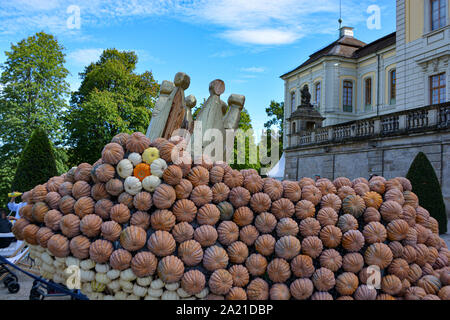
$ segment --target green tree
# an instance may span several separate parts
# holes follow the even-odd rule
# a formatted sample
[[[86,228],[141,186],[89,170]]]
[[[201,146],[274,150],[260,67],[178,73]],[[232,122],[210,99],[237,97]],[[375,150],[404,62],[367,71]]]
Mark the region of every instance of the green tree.
[[[54,154],[54,149],[51,144],[46,133],[42,128],[37,128],[33,133],[29,141],[22,154],[13,180],[11,189],[23,192],[30,190],[35,186],[47,182],[49,178],[58,175]]]
[[[440,234],[446,233],[447,229],[447,217],[440,184],[436,175],[435,171],[427,157],[423,152],[419,152],[412,163],[406,177],[411,181],[412,187],[412,191],[418,196],[420,205],[429,211],[430,215],[438,221]]]
[[[269,107],[266,108],[266,115],[271,118],[268,121],[264,123],[264,126],[267,130],[267,136],[271,136],[274,125],[277,130],[279,137],[279,157],[281,157],[283,150],[283,138],[284,106],[284,102],[277,102],[272,100]],[[271,151],[271,139],[268,139],[268,143],[267,150],[269,155]]]
[[[42,128],[49,133],[51,141],[60,149],[64,135],[61,116],[62,112],[67,106],[66,101],[69,91],[69,86],[66,80],[69,71],[64,67],[65,59],[64,48],[52,35],[42,32],[36,34],[11,45],[10,50],[5,52],[6,60],[1,67],[2,71],[0,79],[0,206],[4,205],[6,193],[10,191],[12,180],[21,154],[35,128]],[[58,167],[64,170],[64,148],[58,152]]]
[[[120,51],[116,49],[108,49],[103,51],[98,61],[87,66],[80,76],[82,82],[79,90],[73,93],[71,99],[71,107],[68,111],[65,118],[65,125],[68,133],[67,142],[71,149],[69,156],[69,161],[72,166],[84,162],[93,163],[99,158],[103,146],[109,142],[114,135],[121,132],[133,132],[138,131],[145,132],[150,121],[152,109],[159,93],[159,86],[149,70],[139,75],[135,71],[138,58],[134,52]]]

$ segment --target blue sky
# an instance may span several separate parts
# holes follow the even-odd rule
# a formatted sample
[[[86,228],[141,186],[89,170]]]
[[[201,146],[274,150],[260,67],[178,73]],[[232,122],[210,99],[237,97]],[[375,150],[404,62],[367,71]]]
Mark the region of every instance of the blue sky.
[[[172,80],[176,72],[183,71],[191,76],[191,85],[186,94],[194,94],[199,102],[208,97],[208,83],[218,77],[226,82],[226,90],[222,97],[225,101],[232,92],[246,95],[246,107],[250,114],[255,130],[261,130],[266,119],[265,109],[272,100],[283,101],[284,83],[278,76],[296,67],[315,51],[336,40],[338,35],[339,0],[211,0],[117,0],[113,1],[95,0],[62,1],[54,0],[0,0],[0,64],[5,60],[4,50],[9,50],[11,44],[42,30],[54,34],[65,48],[66,66],[71,74],[68,80],[73,91],[81,84],[78,75],[89,62],[96,61],[103,49],[114,47],[123,50],[135,50],[139,56],[138,71],[151,70],[157,81]],[[342,0],[342,15],[345,25],[355,27],[355,37],[367,43],[395,31],[395,0]],[[375,5],[380,9],[381,25],[379,29],[369,28],[367,22],[372,13],[367,8]],[[71,19],[79,8],[80,20]],[[80,21],[79,29],[73,22]]]

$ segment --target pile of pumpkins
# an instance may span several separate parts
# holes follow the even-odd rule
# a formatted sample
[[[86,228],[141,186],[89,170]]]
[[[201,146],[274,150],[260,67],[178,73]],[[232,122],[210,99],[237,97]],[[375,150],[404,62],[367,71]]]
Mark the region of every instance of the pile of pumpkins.
[[[91,299],[140,299],[319,300],[431,300],[450,300],[450,252],[438,233],[438,224],[425,208],[421,207],[409,181],[401,176],[388,180],[382,177],[350,179],[341,177],[334,180],[303,178],[299,181],[280,181],[270,178],[263,178],[253,169],[237,171],[222,161],[212,162],[206,155],[194,159],[185,150],[188,143],[180,137],[150,141],[143,133],[118,134],[103,149],[101,159],[92,165],[84,163],[22,195],[27,204],[20,211],[22,218],[14,224],[13,231],[16,237],[27,242],[43,276],[56,282],[66,284],[71,275],[68,269],[78,270],[81,290]]]

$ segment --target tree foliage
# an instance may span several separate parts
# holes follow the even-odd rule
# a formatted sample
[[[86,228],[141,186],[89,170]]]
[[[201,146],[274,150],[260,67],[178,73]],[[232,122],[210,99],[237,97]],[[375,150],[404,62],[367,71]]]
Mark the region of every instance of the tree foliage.
[[[2,66],[0,80],[0,205],[4,205],[6,193],[10,191],[12,181],[21,153],[29,140],[33,131],[37,128],[42,128],[49,133],[51,141],[59,148],[57,163],[60,169],[65,170],[64,162],[65,150],[61,148],[64,136],[61,115],[67,107],[66,99],[69,92],[69,86],[66,80],[69,71],[64,67],[65,59],[64,49],[53,35],[42,32],[38,32],[32,36],[22,40],[15,44],[11,44],[10,50],[5,52],[6,59]]]
[[[430,215],[438,221],[439,225],[439,232],[442,234],[447,232],[447,217],[441,187],[440,185],[434,169],[426,156],[423,152],[419,152],[412,163],[406,177],[411,181],[412,187],[412,191],[418,196],[420,205],[421,206],[429,211]]]
[[[24,150],[21,157],[13,180],[11,189],[17,191],[24,192],[30,190],[35,186],[47,182],[49,178],[58,175],[53,149],[46,133],[43,129],[39,128],[34,131],[28,144]]]
[[[152,109],[159,93],[159,86],[149,71],[139,74],[135,72],[138,57],[133,51],[119,51],[115,49],[108,49],[103,51],[98,61],[89,65],[80,75],[82,82],[79,90],[73,93],[71,99],[71,107],[65,116],[65,123],[68,133],[67,143],[71,148],[69,159],[71,166],[83,162],[94,163],[99,157],[103,146],[109,142],[114,135],[121,132],[133,132],[138,131],[145,132],[150,121]]]
[[[271,157],[272,141],[271,136],[276,134],[273,130],[274,126],[278,132],[279,140],[278,138],[279,144],[279,152],[278,156],[280,159],[283,151],[283,138],[284,106],[284,102],[277,102],[273,100],[270,103],[269,107],[266,108],[266,113],[269,118],[269,120],[263,124],[267,131],[267,155]]]

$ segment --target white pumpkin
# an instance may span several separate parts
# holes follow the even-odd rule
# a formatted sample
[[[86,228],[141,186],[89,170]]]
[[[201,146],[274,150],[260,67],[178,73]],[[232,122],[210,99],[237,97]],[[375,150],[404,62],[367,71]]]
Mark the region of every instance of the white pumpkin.
[[[130,294],[127,298],[126,300],[139,300],[141,299],[137,296],[133,294]]]
[[[130,281],[134,281],[137,277],[134,273],[131,268],[128,268],[120,273],[120,278],[121,280]]]
[[[195,295],[197,298],[202,299],[206,297],[207,296],[209,292],[208,288],[204,288],[201,292]]]
[[[77,258],[70,256],[69,256],[65,258],[65,263],[67,267],[74,266],[75,266],[79,267],[80,265],[80,260]]]
[[[125,179],[124,184],[125,191],[131,195],[133,195],[133,196],[140,192],[142,190],[142,186],[141,182],[138,178],[133,176],[130,176]]]
[[[179,287],[179,283],[177,282],[173,283],[170,283],[169,285],[169,283],[165,285],[165,288],[170,291],[176,291]]]
[[[128,160],[135,166],[136,166],[142,162],[142,158],[140,154],[138,153],[131,153],[130,155],[129,153]]]
[[[118,278],[119,278],[120,274],[120,271],[115,269],[112,269],[110,270],[106,273],[108,278],[112,280],[114,280]]]
[[[106,274],[110,269],[110,268],[109,264],[96,264],[95,267],[96,272],[99,273],[104,273]]]
[[[177,291],[165,291],[161,297],[161,300],[179,300],[180,298],[176,292]]]
[[[116,169],[119,176],[124,179],[130,176],[132,176],[133,172],[133,164],[130,160],[126,159],[122,159],[117,165]]]
[[[147,292],[147,289],[144,287],[140,286],[136,284],[134,284],[133,289],[133,294],[137,296],[138,297],[142,297],[146,296]]]
[[[152,176],[145,177],[142,182],[142,186],[146,191],[150,192],[154,192],[157,187],[161,184],[161,179],[158,177],[154,175],[150,175]]]
[[[114,280],[107,284],[107,287],[114,292],[115,292],[119,291],[121,287],[120,285],[120,281],[118,280]]]
[[[152,281],[150,287],[153,289],[162,289],[165,285],[165,283],[160,279],[154,279],[156,280]]]
[[[95,267],[95,265],[96,265],[94,261],[90,259],[85,259],[87,260],[82,260],[80,263],[80,268],[84,270],[89,270]]]
[[[92,292],[92,288],[90,282],[86,282],[82,284],[81,292],[84,294],[90,293]]]
[[[98,283],[107,285],[107,284],[111,282],[111,279],[108,278],[106,273],[96,273],[95,277],[95,281]]]
[[[162,177],[163,173],[167,168],[167,164],[166,161],[160,158],[158,158],[152,162],[150,166],[151,168],[152,175],[154,175],[160,178]]]
[[[115,300],[126,300],[128,296],[128,294],[127,293],[122,291],[117,291],[119,292],[116,292],[114,296]]]
[[[80,280],[83,282],[90,282],[94,280],[96,275],[94,271],[90,270],[85,270],[81,269],[80,272]]]
[[[139,278],[136,279],[137,284],[143,287],[147,287],[151,284],[152,280],[153,280],[151,276],[147,277]]]
[[[187,298],[191,296],[190,294],[186,292],[183,288],[182,289],[181,287],[177,289],[177,294],[182,298]]]
[[[65,282],[65,278],[60,275],[59,273],[55,273],[53,277],[53,281],[56,283],[63,283]]]
[[[59,269],[64,266],[65,266],[65,263],[61,263],[60,261],[54,260],[53,262],[53,266],[57,269]]]
[[[56,258],[54,259],[60,263],[65,263],[65,259],[67,258],[54,257]]]
[[[133,284],[132,282],[120,279],[119,282],[121,287],[123,291],[130,293],[133,291]]]
[[[41,268],[40,271],[41,276],[46,279],[51,280],[53,279],[53,273],[46,271]]]
[[[188,297],[187,298],[183,298],[180,300],[198,300],[194,297]]]
[[[161,288],[162,289],[157,289],[149,288],[148,291],[148,295],[152,297],[157,298],[161,297],[163,293],[163,289]]]
[[[104,294],[99,292],[91,292],[93,293],[89,293],[88,296],[89,300],[103,300]]]
[[[44,263],[49,265],[53,265],[53,261],[54,261],[52,257],[46,252],[44,252],[41,254],[41,258]]]
[[[36,266],[41,266],[43,263],[42,259],[40,257],[36,257],[34,260]]]
[[[146,296],[145,296],[144,300],[161,300],[157,297],[153,297],[149,295],[148,295]]]
[[[54,274],[56,272],[56,268],[52,265],[50,265],[46,263],[45,263],[41,266],[41,270]]]
[[[105,295],[103,298],[103,300],[115,300],[114,296],[110,295]]]

